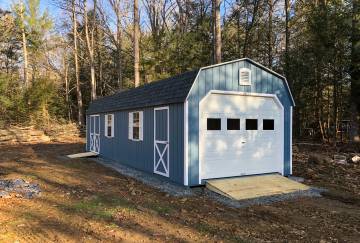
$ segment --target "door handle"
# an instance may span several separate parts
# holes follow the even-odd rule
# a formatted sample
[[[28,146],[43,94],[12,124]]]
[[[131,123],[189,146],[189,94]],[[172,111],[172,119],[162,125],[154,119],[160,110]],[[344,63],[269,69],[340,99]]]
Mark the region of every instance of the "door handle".
[[[243,144],[244,144],[247,142],[245,141],[240,142]]]

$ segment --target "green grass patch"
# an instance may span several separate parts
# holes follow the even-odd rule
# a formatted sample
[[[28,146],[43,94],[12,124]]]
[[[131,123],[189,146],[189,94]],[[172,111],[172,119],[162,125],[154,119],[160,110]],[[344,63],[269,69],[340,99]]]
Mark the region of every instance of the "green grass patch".
[[[99,195],[91,198],[74,204],[67,207],[68,210],[86,214],[98,219],[108,220],[112,219],[113,215],[118,211],[122,209],[129,210],[134,210],[130,203],[125,199],[117,197],[113,197],[104,195]]]
[[[161,205],[153,203],[150,203],[145,206],[148,208],[148,209],[153,210],[160,214],[169,214],[173,212],[174,210],[174,209],[168,206]]]

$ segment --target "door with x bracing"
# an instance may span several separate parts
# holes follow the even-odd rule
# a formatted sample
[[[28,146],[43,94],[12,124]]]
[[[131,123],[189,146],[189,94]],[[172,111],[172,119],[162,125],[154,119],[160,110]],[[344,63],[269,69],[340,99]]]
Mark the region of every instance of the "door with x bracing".
[[[169,107],[154,108],[154,173],[169,177],[169,149],[170,151],[169,142]]]

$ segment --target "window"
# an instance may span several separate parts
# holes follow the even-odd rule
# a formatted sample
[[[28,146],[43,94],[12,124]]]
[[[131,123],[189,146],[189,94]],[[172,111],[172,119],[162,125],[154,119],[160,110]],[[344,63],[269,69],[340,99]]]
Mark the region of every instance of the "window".
[[[246,119],[246,130],[257,130],[258,128],[258,120],[256,119]]]
[[[264,119],[263,122],[263,130],[274,130],[274,120],[272,119]]]
[[[207,130],[221,130],[221,119],[219,118],[208,118],[207,121]]]
[[[105,136],[108,137],[114,137],[114,115],[112,114],[108,114],[106,115],[105,116]]]
[[[136,112],[130,112],[129,115],[129,133],[128,135],[129,139],[136,141],[142,141],[143,139],[143,113],[142,111],[138,111]]]
[[[240,130],[240,119],[238,119],[228,118],[227,121],[227,130]]]
[[[251,85],[251,70],[247,68],[241,68],[239,71],[239,85]]]

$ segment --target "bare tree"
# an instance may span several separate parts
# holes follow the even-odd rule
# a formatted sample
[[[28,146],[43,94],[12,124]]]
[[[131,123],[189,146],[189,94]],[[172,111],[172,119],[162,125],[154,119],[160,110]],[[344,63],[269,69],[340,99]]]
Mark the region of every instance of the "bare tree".
[[[80,84],[80,75],[79,71],[78,54],[78,34],[77,23],[76,6],[75,1],[77,0],[72,0],[72,11],[73,31],[73,42],[74,46],[73,51],[75,66],[76,89],[77,98],[78,114],[78,125],[82,126],[83,124],[83,109],[82,96]]]
[[[249,54],[250,56],[249,45],[251,37],[251,33],[253,28],[254,27],[257,20],[259,8],[260,6],[260,0],[253,0],[251,5],[253,5],[252,8],[251,16],[249,15],[249,11],[245,11],[247,12],[245,18],[246,16],[245,33],[244,43],[243,50],[243,57],[247,57]],[[247,6],[249,4],[247,0],[246,2],[245,2]]]
[[[360,142],[359,130],[360,112],[360,69],[359,65],[360,61],[359,45],[360,39],[359,12],[359,4],[358,0],[352,0],[352,16],[351,39],[351,61],[350,66],[351,88],[350,101],[351,123],[351,130],[350,139],[355,142]]]
[[[94,0],[93,17],[93,22],[91,26],[91,29],[89,31],[89,25],[87,7],[87,0],[83,0],[83,13],[85,33],[86,44],[89,55],[89,59],[91,76],[91,100],[95,100],[96,98],[96,87],[95,66],[95,61],[94,54],[95,50],[94,39],[94,34],[96,22],[96,4],[97,4],[96,0]]]
[[[221,0],[213,0],[212,4],[213,18],[213,23],[214,43],[214,63],[221,63],[221,44],[222,46],[221,39],[221,27],[220,4]]]
[[[70,99],[69,95],[70,91],[69,84],[69,79],[68,75],[69,71],[69,65],[67,61],[66,54],[66,52],[63,56],[63,76],[65,84],[65,100],[67,108],[68,114],[68,118],[70,121],[71,117]]]
[[[118,88],[122,90],[122,27],[121,23],[122,13],[120,5],[121,1],[119,0],[109,0],[111,6],[115,14],[116,18],[116,35],[115,44],[117,51],[117,78]]]
[[[135,87],[138,87],[140,84],[139,62],[140,61],[139,46],[139,32],[140,34],[139,20],[138,1],[139,0],[134,0],[134,79]]]
[[[273,45],[274,47],[273,38],[273,18],[274,6],[276,5],[277,1],[278,0],[269,0],[267,1],[268,7],[268,67],[271,68],[272,68],[273,62]]]
[[[290,4],[289,0],[285,0],[285,38],[285,75],[288,76],[289,70],[289,56],[290,36],[289,27],[290,9]],[[289,83],[290,87],[292,87],[292,83],[290,79]]]
[[[23,52],[23,56],[24,62],[23,60],[24,70],[24,79],[25,87],[27,88],[29,87],[28,62],[27,40],[26,37],[25,21],[24,16],[25,9],[23,1],[22,0],[20,3],[20,8],[19,12],[20,12],[21,29],[22,39]]]

